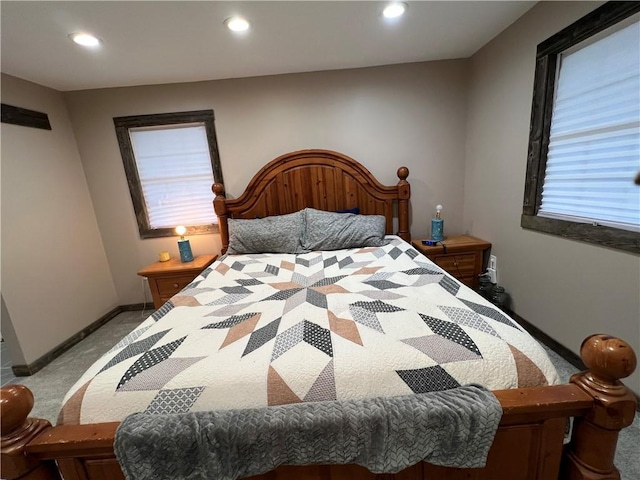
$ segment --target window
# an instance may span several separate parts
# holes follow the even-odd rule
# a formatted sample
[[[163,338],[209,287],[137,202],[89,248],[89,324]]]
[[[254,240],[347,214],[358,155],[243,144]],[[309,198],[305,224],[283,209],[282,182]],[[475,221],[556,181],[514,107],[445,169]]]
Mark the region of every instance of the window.
[[[211,188],[214,182],[222,183],[222,174],[215,132],[213,110],[123,117],[114,118],[114,123],[140,233],[141,238],[149,238],[175,235],[175,226],[182,225],[187,226],[187,235],[217,232],[217,221],[212,204],[214,197]]]
[[[522,227],[640,254],[640,188],[633,183],[640,166],[640,2],[609,2],[542,43],[538,45],[523,213],[521,223]]]

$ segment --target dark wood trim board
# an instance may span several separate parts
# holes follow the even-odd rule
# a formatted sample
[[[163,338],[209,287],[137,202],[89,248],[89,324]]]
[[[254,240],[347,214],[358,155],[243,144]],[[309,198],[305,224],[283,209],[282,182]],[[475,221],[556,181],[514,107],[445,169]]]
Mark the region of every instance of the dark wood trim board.
[[[2,103],[1,106],[1,122],[4,123],[17,125],[48,130],[52,130],[47,114]]]
[[[155,310],[154,305],[153,307],[153,302],[146,302],[148,303],[128,304],[126,305],[122,305],[118,308],[120,308],[122,312],[127,311],[134,311],[151,310]]]

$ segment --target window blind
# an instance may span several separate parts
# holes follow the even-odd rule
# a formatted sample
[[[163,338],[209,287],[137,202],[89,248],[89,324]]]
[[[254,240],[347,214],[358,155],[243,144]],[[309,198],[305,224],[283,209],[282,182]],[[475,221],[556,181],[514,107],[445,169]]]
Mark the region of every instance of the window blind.
[[[632,182],[640,167],[640,21],[632,24],[573,52],[560,55],[545,176],[539,215],[570,220],[608,225],[623,229],[640,231],[640,188]]]
[[[204,124],[187,124],[134,129],[130,129],[130,136],[151,228],[172,228],[178,225],[192,226],[217,223],[212,204],[214,196],[211,190],[213,179],[212,164]]]

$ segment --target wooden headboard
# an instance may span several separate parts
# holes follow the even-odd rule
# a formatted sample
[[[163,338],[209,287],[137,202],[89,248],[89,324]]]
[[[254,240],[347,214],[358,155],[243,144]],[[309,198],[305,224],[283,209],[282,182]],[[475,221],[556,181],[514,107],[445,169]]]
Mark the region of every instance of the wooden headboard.
[[[256,173],[241,196],[231,200],[226,198],[224,185],[215,183],[212,188],[215,195],[214,210],[218,217],[222,243],[222,253],[226,252],[229,240],[227,218],[240,218],[249,219],[296,212],[308,207],[328,211],[334,211],[358,207],[361,214],[377,214],[386,216],[386,234],[393,234],[394,205],[397,201],[398,230],[397,235],[409,242],[411,238],[409,229],[408,204],[410,196],[410,186],[407,180],[409,169],[401,166],[397,171],[399,182],[394,186],[384,186],[362,165],[348,156],[328,150],[303,150],[282,155],[266,165]]]

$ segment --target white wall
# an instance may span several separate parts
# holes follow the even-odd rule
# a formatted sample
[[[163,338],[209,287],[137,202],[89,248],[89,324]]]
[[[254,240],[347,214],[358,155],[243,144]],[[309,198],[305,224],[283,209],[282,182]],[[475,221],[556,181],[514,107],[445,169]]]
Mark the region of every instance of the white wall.
[[[52,127],[51,131],[1,123],[2,182],[1,186],[2,200],[2,293],[17,342],[7,339],[14,364],[31,363],[57,346],[118,305],[114,287],[66,107],[60,92],[2,74],[2,103],[47,113]]]
[[[536,48],[539,43],[600,5],[592,2],[541,2],[471,58],[465,178],[464,228],[493,243],[493,252],[498,258],[499,281],[511,293],[515,312],[576,353],[583,339],[590,334],[603,332],[619,336],[627,341],[640,353],[640,256],[522,229],[520,225],[526,167]],[[640,391],[640,373],[636,372],[627,384],[636,391]]]
[[[321,148],[339,151],[360,160],[384,184],[397,184],[396,169],[403,165],[409,166],[413,209],[412,231],[414,235],[427,235],[429,222],[437,203],[444,204],[445,230],[450,234],[462,232],[462,221],[465,137],[467,61],[457,60],[370,68],[192,83],[69,92],[65,95],[119,299],[121,304],[142,302],[141,284],[136,270],[156,260],[158,251],[167,250],[177,257],[176,238],[140,240],[114,129],[112,117],[206,109],[214,109],[225,186],[230,197],[240,195],[253,175],[260,167],[281,154],[300,149]],[[220,251],[219,234],[190,237],[195,254]]]

